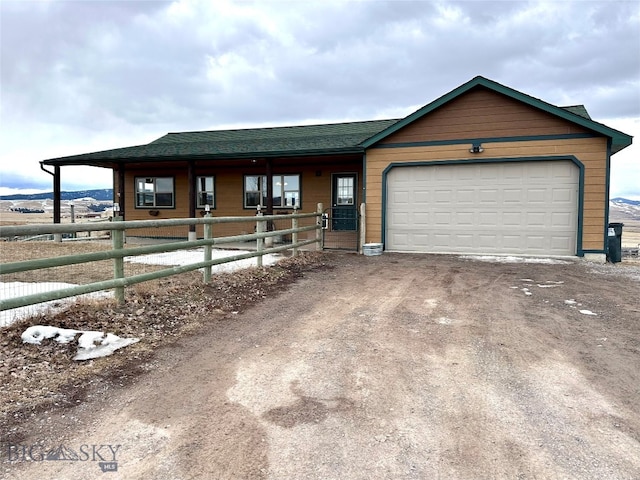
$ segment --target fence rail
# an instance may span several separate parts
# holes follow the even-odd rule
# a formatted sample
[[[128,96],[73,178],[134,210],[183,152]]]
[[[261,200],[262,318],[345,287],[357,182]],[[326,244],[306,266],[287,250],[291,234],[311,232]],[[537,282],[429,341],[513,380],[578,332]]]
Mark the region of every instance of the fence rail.
[[[200,269],[203,269],[203,280],[206,284],[211,280],[212,266],[250,258],[257,257],[257,265],[261,266],[264,255],[290,250],[297,256],[299,247],[322,243],[321,226],[321,208],[318,213],[294,213],[290,215],[261,215],[246,217],[212,217],[208,215],[202,218],[125,221],[116,216],[110,224],[60,224],[13,226],[0,227],[0,239],[7,240],[30,236],[99,231],[109,231],[112,244],[111,250],[49,258],[44,258],[4,263],[0,265],[0,275],[27,272],[41,269],[74,265],[113,259],[114,274],[112,279],[44,292],[0,300],[0,311],[7,310],[99,291],[115,289],[116,301],[124,303],[124,288],[131,285]],[[173,266],[152,272],[128,276],[124,275],[124,258],[159,253],[193,249],[204,247],[203,260],[185,265]],[[204,238],[197,240],[175,241],[124,249],[126,230],[143,228],[148,229],[176,226],[188,226],[204,225]],[[256,241],[256,250],[220,258],[212,259],[212,247],[223,243]],[[255,233],[220,237],[211,236],[213,224],[240,223],[255,223]],[[277,246],[265,246],[267,238],[290,235],[291,243]],[[273,225],[276,220],[281,224],[283,220],[290,220],[292,227],[278,230],[269,230],[266,225]],[[308,239],[299,241],[297,234],[315,231],[315,235]],[[300,219],[313,219],[312,225],[299,226]]]

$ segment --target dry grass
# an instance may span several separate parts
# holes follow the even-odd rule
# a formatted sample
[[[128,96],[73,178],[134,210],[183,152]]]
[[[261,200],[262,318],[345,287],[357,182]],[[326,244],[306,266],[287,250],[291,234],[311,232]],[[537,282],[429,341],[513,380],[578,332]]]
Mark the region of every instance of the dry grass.
[[[0,263],[6,263],[36,259],[53,258],[111,250],[111,242],[95,240],[93,241],[72,241],[60,242],[44,241],[22,242],[3,242],[0,251]],[[113,259],[59,267],[48,268],[14,274],[2,275],[1,282],[63,282],[79,284],[85,284],[107,280],[113,278]],[[159,265],[152,265],[125,262],[125,275],[128,276],[160,270],[168,267]],[[125,248],[139,246],[126,244]]]
[[[623,222],[624,224],[622,238],[622,247],[638,247],[640,244],[640,221],[627,220]]]
[[[6,438],[19,439],[22,434],[21,424],[44,409],[69,407],[81,402],[88,389],[105,382],[123,384],[150,367],[154,350],[161,346],[169,344],[180,336],[192,333],[215,322],[231,321],[233,314],[262,299],[280,292],[306,271],[325,266],[326,257],[319,253],[304,253],[298,257],[286,259],[271,267],[246,269],[231,273],[214,275],[211,284],[204,285],[199,274],[194,272],[149,282],[127,289],[125,305],[121,306],[106,300],[78,303],[63,312],[42,314],[0,329],[0,427]],[[72,329],[107,331],[123,337],[138,337],[141,341],[118,352],[114,356],[81,362],[72,361],[76,348],[73,344],[61,345],[53,341],[44,341],[41,346],[23,344],[21,334],[27,326],[43,324]]]

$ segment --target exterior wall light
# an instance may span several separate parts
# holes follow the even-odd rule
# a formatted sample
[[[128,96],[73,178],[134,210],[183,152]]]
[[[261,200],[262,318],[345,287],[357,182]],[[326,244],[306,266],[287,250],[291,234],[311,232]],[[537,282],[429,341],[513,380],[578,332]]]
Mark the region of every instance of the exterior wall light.
[[[470,149],[469,150],[470,153],[480,153],[484,151],[484,150],[481,144],[479,143],[474,143]]]

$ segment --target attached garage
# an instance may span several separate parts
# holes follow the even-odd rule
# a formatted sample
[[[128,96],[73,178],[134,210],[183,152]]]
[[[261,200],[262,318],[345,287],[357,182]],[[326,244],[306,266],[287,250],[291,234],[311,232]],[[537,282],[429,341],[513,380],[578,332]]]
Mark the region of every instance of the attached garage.
[[[631,137],[592,120],[583,105],[559,107],[481,77],[476,77],[397,122],[365,141],[364,195],[366,204],[365,243],[381,243],[385,251],[466,254],[587,256],[601,262],[607,253],[609,179],[611,156],[631,144]]]
[[[580,167],[570,160],[539,161],[521,161],[471,163],[455,162],[442,164],[398,166],[389,169],[386,176],[386,247],[388,251],[411,252],[542,255],[575,255],[578,249],[577,244],[579,221],[579,195]]]

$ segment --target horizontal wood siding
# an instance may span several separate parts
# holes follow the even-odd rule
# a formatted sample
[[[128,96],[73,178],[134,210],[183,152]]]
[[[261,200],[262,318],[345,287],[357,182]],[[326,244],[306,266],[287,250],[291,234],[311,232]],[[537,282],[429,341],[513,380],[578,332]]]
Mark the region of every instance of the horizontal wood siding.
[[[486,159],[574,155],[585,165],[583,220],[583,250],[602,250],[604,246],[604,236],[606,200],[606,139],[601,137],[577,139],[516,142],[499,142],[483,144],[485,151],[480,154],[469,154],[468,145],[444,145],[425,147],[387,148],[372,148],[367,151],[366,185],[367,189],[367,208],[366,243],[379,243],[382,238],[382,173],[392,163],[404,163],[438,161],[453,161],[469,159]]]
[[[451,101],[442,107],[417,120],[411,124],[383,140],[381,144],[462,139],[469,138],[522,136],[587,133],[584,128],[482,87],[478,87]]]
[[[172,218],[189,218],[189,210],[187,172],[186,164],[170,169],[130,169],[126,171],[125,184],[126,220],[142,220]],[[317,203],[323,203],[326,209],[331,203],[331,182],[333,173],[356,173],[358,177],[359,192],[359,201],[362,201],[361,193],[362,179],[362,163],[347,162],[325,164],[273,166],[273,174],[301,174],[301,201],[300,212],[308,213],[316,211]],[[216,169],[212,167],[197,166],[195,176],[215,175],[215,207],[211,210],[211,214],[218,217],[235,216],[255,216],[256,212],[254,208],[244,208],[244,175],[264,175],[264,169],[249,167],[245,169],[237,168]],[[142,176],[175,176],[176,193],[175,198],[175,208],[135,208],[135,177]],[[254,223],[238,223],[214,225],[214,236],[224,236],[254,233]],[[159,237],[188,237],[188,227],[174,227],[165,230],[156,229],[152,232],[133,231],[129,234]],[[293,213],[293,209],[282,209],[274,208],[274,214],[286,214]],[[197,226],[198,239],[203,236],[202,226]],[[196,209],[196,217],[201,217],[202,209]],[[157,216],[150,216],[151,209],[159,212]]]

